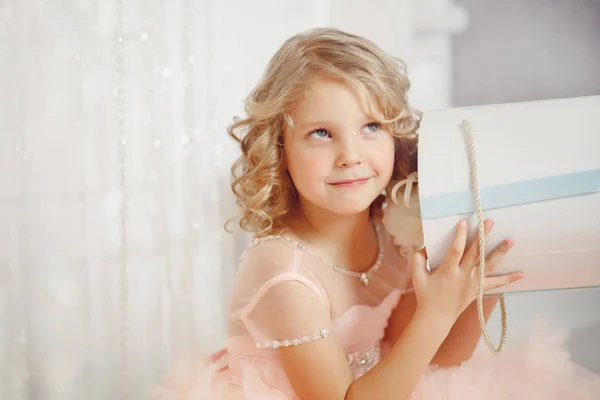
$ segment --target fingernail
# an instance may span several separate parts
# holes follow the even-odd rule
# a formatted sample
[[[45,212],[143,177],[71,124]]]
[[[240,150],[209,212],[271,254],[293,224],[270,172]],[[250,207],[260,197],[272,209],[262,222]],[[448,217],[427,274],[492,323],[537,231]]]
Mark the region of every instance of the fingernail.
[[[522,273],[517,273],[515,276],[514,281],[516,281],[520,280],[524,278],[524,274]]]
[[[466,227],[466,220],[461,220],[458,225],[459,225],[460,228],[462,228]]]
[[[508,249],[511,249],[512,248],[514,244],[514,240],[510,239],[506,239],[505,242]]]

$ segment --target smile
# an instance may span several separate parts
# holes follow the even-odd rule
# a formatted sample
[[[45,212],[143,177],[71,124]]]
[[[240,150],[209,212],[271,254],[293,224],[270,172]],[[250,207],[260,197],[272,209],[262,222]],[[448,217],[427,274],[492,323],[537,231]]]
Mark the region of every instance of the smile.
[[[359,178],[361,179],[346,180],[330,183],[330,185],[337,187],[352,187],[361,185],[366,183],[370,178]]]

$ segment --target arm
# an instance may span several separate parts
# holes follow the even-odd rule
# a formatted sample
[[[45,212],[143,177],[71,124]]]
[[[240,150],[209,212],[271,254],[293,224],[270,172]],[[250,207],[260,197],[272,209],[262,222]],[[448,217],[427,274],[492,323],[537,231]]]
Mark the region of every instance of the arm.
[[[481,335],[480,325],[477,310],[476,300],[461,314],[452,328],[449,334],[440,347],[431,363],[444,367],[458,366],[467,360],[471,358],[479,342]],[[484,299],[484,317],[486,324],[496,305],[498,300],[494,298],[489,299]]]
[[[408,399],[412,394],[438,348],[448,333],[452,324],[451,320],[434,319],[428,315],[416,312],[408,325],[392,348],[391,353],[366,374],[353,383],[350,387],[346,399],[350,400],[361,399],[379,399],[383,400],[392,399]]]
[[[400,400],[409,398],[438,348],[448,333],[452,323],[439,316],[436,320],[428,314],[416,313],[392,349],[389,355],[362,377],[354,381],[342,346],[335,332],[329,336],[295,346],[280,347],[276,350],[280,363],[296,394],[302,400],[368,400],[372,399],[385,400]],[[332,325],[328,310],[308,287],[299,282],[285,282],[277,285],[264,294],[266,308],[261,312],[262,307],[259,303],[256,316],[263,315],[262,324],[275,339],[291,339],[318,332],[322,329],[329,329]],[[311,331],[298,332],[307,328]]]
[[[442,367],[458,366],[463,362],[471,358],[479,342],[481,335],[477,310],[477,303],[473,302],[460,316],[452,327],[449,333],[437,351],[431,362]],[[417,304],[416,298],[414,293],[409,293],[402,296],[399,301],[397,306],[390,317],[386,331],[385,340],[394,345],[401,336],[413,317]],[[494,299],[484,299],[484,314],[486,323],[498,300]]]
[[[472,357],[481,337],[481,329],[477,309],[477,301],[473,301],[461,314],[455,323],[450,333],[438,351],[432,362],[442,367],[458,366]],[[512,247],[513,243],[512,239],[506,239],[487,257],[486,266],[487,275],[492,273],[501,262]],[[474,241],[462,260],[468,264],[473,264],[477,266],[479,256],[478,247],[478,241]],[[483,298],[483,311],[484,321],[486,324],[498,301],[498,298]],[[485,234],[489,233],[493,226],[490,220],[485,222]],[[520,279],[518,274],[508,274],[509,282]]]
[[[351,374],[341,346],[334,336],[299,346],[282,348],[278,350],[279,359],[296,393],[301,400],[368,400],[372,399],[385,400],[402,400],[410,397],[438,348],[448,333],[451,324],[440,320],[434,321],[427,315],[417,313],[411,321],[391,350],[390,354],[363,376],[353,382]]]
[[[444,367],[457,366],[471,358],[479,342],[481,335],[477,306],[477,302],[473,301],[461,314],[453,326],[450,332],[436,353],[431,363]],[[386,339],[393,344],[400,336],[412,317],[417,304],[414,292],[401,297],[398,306],[391,315],[386,334]],[[512,246],[512,240],[506,240],[489,256],[486,266],[488,273],[492,272],[500,263]],[[486,298],[483,302],[483,309],[484,319],[486,324],[498,301],[498,298]],[[462,260],[468,263],[475,263],[478,256],[478,248],[472,244]],[[490,230],[492,225],[487,222],[486,227],[486,233]],[[513,276],[512,281],[517,277]]]

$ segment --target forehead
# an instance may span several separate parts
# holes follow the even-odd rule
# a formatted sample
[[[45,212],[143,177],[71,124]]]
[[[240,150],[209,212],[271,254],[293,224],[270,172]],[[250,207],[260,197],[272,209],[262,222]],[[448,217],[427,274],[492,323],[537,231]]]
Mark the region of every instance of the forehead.
[[[363,99],[358,91],[346,83],[341,80],[324,78],[319,78],[310,84],[302,97],[293,107],[290,111],[289,116],[294,126],[298,126],[312,121],[343,120],[362,118],[383,118],[374,101],[370,98]]]

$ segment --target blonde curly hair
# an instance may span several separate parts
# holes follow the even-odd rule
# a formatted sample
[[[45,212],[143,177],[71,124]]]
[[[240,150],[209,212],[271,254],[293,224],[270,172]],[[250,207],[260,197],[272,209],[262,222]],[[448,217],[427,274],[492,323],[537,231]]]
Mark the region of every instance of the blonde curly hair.
[[[232,166],[232,189],[236,197],[240,215],[227,221],[225,228],[231,232],[228,225],[235,220],[242,229],[261,235],[283,228],[283,220],[294,207],[298,197],[294,184],[284,167],[283,134],[284,124],[294,125],[288,114],[316,78],[321,77],[340,79],[358,92],[368,113],[374,118],[373,105],[384,115],[385,121],[380,121],[395,137],[395,164],[392,181],[399,180],[416,170],[417,131],[421,115],[409,106],[406,97],[410,86],[404,62],[387,54],[367,39],[331,28],[317,28],[296,35],[285,41],[270,61],[261,80],[246,99],[245,108],[246,119],[235,118],[228,130],[229,135],[239,143],[242,153]],[[371,206],[371,214],[379,214],[384,198],[380,195]]]

